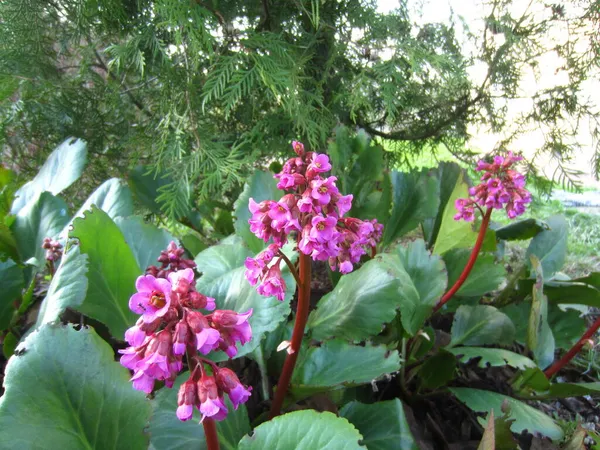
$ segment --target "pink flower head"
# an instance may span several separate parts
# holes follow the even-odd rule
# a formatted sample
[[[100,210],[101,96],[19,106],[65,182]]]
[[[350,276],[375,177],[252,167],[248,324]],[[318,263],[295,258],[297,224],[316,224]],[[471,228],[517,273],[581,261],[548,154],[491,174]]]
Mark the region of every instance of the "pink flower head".
[[[164,316],[167,312],[171,303],[171,283],[167,280],[155,277],[151,275],[137,277],[136,284],[137,293],[133,294],[129,301],[129,306],[132,311],[138,314],[142,314],[143,321],[147,323],[152,322],[157,318]]]
[[[177,403],[178,405],[176,413],[179,420],[186,421],[192,418],[194,407],[200,408],[200,402],[198,398],[196,383],[193,380],[189,379],[180,386],[178,393]]]
[[[455,203],[458,213],[454,216],[455,220],[463,219],[468,222],[474,220],[474,207],[478,205],[490,209],[505,209],[508,217],[512,219],[525,212],[525,205],[531,201],[530,193],[524,189],[525,181],[524,176],[510,168],[515,163],[523,159],[510,152],[505,155],[496,155],[491,163],[482,160],[478,162],[476,170],[484,172],[479,185],[469,189],[470,199],[458,199]]]
[[[186,320],[189,328],[195,337],[195,346],[200,353],[207,354],[218,348],[220,336],[219,331],[211,327],[207,318],[197,311],[187,311],[187,315]]]
[[[280,270],[279,264],[274,264],[267,272],[257,290],[258,290],[259,294],[269,297],[274,296],[282,302],[285,296],[286,285]]]
[[[311,183],[311,195],[320,205],[324,205],[328,204],[331,200],[332,195],[340,194],[335,184],[337,177],[331,176],[326,179],[316,178]]]
[[[238,377],[232,370],[225,368],[220,368],[216,374],[216,381],[219,388],[229,396],[235,410],[237,410],[239,404],[245,403],[251,395],[252,388],[242,385]]]
[[[293,141],[292,143],[292,147],[295,153],[300,157],[302,157],[303,156],[305,151],[303,143],[302,143],[298,141]]]
[[[318,216],[314,216],[311,222],[312,227],[310,232],[310,236],[318,242],[322,243],[331,240],[336,232],[337,218],[330,216],[326,217]]]
[[[239,342],[243,345],[251,340],[252,336],[251,326],[248,321],[253,312],[251,308],[247,313],[239,314],[233,311],[223,310],[215,311],[212,315],[212,321],[215,327],[219,329],[221,336],[219,347],[228,354],[229,357],[234,357],[237,353],[236,343]]]
[[[313,153],[311,161],[307,169],[308,172],[317,173],[321,173],[329,171],[332,167],[330,163],[329,164],[329,159],[327,155],[321,154]]]
[[[216,381],[214,377],[203,374],[197,384],[198,395],[200,402],[200,407],[199,409],[202,415],[201,423],[206,417],[219,421],[224,419],[227,415],[227,409],[219,393]]]

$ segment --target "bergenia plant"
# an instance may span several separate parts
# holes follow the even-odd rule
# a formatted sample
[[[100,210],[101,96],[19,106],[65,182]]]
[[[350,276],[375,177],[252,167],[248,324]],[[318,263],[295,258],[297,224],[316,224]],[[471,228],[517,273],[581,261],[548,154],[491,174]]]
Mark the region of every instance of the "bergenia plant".
[[[460,198],[456,200],[455,205],[458,211],[454,218],[456,220],[475,221],[475,209],[482,214],[482,220],[477,239],[465,268],[456,282],[444,295],[434,309],[439,310],[460,288],[468,277],[475,263],[484,240],[493,209],[504,209],[509,218],[513,219],[524,213],[527,204],[531,202],[531,195],[525,188],[525,179],[523,175],[513,169],[513,165],[524,158],[509,152],[504,156],[496,155],[491,163],[484,160],[478,162],[476,170],[483,173],[480,179],[481,183],[469,189],[469,198]]]
[[[228,412],[223,395],[228,395],[235,409],[249,398],[252,388],[244,386],[231,369],[223,368],[203,356],[216,351],[223,351],[231,358],[237,354],[237,343],[243,345],[251,340],[252,333],[248,320],[253,310],[242,313],[228,310],[216,310],[215,299],[195,291],[195,261],[183,258],[184,250],[172,242],[158,259],[162,267],[151,266],[136,281],[137,292],[130,297],[129,306],[132,311],[140,316],[136,324],[125,332],[125,338],[130,346],[120,352],[122,365],[133,371],[133,387],[148,394],[152,392],[156,381],[161,381],[170,389],[184,366],[184,355],[190,372],[188,380],[181,384],[178,395],[177,417],[183,421],[191,419],[194,407],[200,411],[208,443],[216,441],[216,431],[213,420],[223,420]],[[207,314],[199,310],[213,311]],[[209,448],[219,448],[209,444]]]
[[[277,188],[287,192],[279,201],[267,200],[257,203],[251,198],[248,203],[252,216],[249,221],[251,231],[266,242],[272,239],[274,243],[254,258],[247,258],[245,262],[247,279],[253,285],[259,284],[257,290],[263,296],[274,296],[281,302],[284,298],[286,287],[280,268],[281,260],[285,261],[298,283],[298,307],[291,342],[284,344],[288,352],[271,409],[271,417],[279,414],[297,359],[308,314],[310,292],[311,260],[328,262],[332,270],[337,270],[343,274],[349,273],[369,249],[374,249],[382,234],[383,226],[375,220],[366,221],[344,216],[352,207],[353,195],[342,195],[336,185],[337,177],[324,175],[332,169],[328,155],[305,151],[303,143],[295,141],[291,144],[297,156],[291,158],[285,163],[281,172],[274,177],[278,180]],[[296,239],[299,256],[299,272],[281,250],[292,234]]]

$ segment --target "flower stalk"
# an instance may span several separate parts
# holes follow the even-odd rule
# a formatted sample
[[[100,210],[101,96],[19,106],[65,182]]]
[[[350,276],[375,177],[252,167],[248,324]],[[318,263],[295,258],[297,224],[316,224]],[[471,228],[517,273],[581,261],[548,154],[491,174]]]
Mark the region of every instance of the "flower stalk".
[[[280,414],[284,399],[290,383],[301,346],[309,311],[310,299],[311,267],[311,256],[300,253],[299,259],[300,263],[299,274],[300,281],[298,285],[298,299],[296,315],[290,347],[288,349],[288,354],[284,363],[283,369],[278,382],[270,412],[270,419]]]
[[[203,422],[204,433],[207,446],[207,450],[220,450],[217,432],[216,424],[214,420],[209,418],[205,418]]]
[[[560,359],[547,369],[546,369],[544,373],[548,379],[550,378],[559,371],[565,366],[580,352],[583,347],[594,335],[600,327],[600,316],[588,329],[582,336],[578,342],[574,344],[572,348]]]
[[[468,261],[460,276],[455,283],[443,296],[439,303],[434,307],[434,312],[437,312],[444,304],[448,302],[461,287],[467,279],[476,261],[481,249],[489,223],[492,210],[492,208],[488,208],[484,215],[475,245],[473,248]]]

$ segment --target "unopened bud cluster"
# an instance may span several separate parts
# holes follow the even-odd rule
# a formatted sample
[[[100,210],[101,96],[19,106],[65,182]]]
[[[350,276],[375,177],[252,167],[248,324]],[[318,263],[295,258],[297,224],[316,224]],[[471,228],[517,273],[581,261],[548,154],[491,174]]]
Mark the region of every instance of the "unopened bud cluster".
[[[298,250],[318,261],[328,261],[332,270],[338,270],[342,273],[352,272],[354,266],[370,247],[375,247],[382,234],[383,226],[374,219],[370,221],[342,217],[352,208],[353,195],[341,195],[336,185],[337,178],[333,176],[326,177],[324,173],[332,169],[327,155],[305,151],[302,143],[294,141],[292,145],[297,156],[290,159],[285,163],[281,172],[274,177],[278,180],[277,188],[288,191],[279,201],[268,200],[257,203],[251,198],[248,205],[252,215],[249,221],[251,231],[258,237],[266,242],[273,238],[273,243],[255,258],[246,258],[246,278],[254,285],[260,281],[258,292],[266,296],[276,296],[279,300],[283,300],[286,286],[280,271],[280,258],[276,259],[275,264],[270,264],[279,253],[291,233],[298,234]]]
[[[218,420],[225,417],[227,410],[224,404],[214,400],[222,397],[223,392],[228,393],[235,407],[249,397],[249,391],[226,369],[219,368],[211,362],[198,356],[198,352],[204,355],[214,351],[223,351],[231,358],[237,354],[237,343],[243,345],[251,340],[252,332],[248,320],[253,310],[241,314],[228,310],[215,310],[215,299],[196,292],[194,271],[190,268],[173,269],[168,265],[162,269],[163,273],[170,272],[167,277],[144,275],[137,278],[136,285],[137,292],[129,299],[129,307],[135,313],[141,315],[134,326],[126,331],[125,338],[131,347],[119,351],[122,355],[120,360],[121,364],[134,372],[131,380],[135,389],[148,393],[152,392],[156,381],[162,381],[170,389],[183,366],[183,356],[187,355],[188,367],[195,367],[189,380],[184,384],[187,394],[180,391],[180,398],[188,399],[183,404],[197,406],[205,417],[213,417]],[[222,383],[217,383],[217,398],[212,391],[199,386],[208,386],[210,377],[204,373],[204,364],[211,364],[213,375],[218,379],[221,372]],[[166,253],[176,255],[175,262],[180,265],[183,252],[172,243]],[[180,419],[187,420],[192,416],[190,411],[178,408],[177,414]],[[241,387],[233,386],[235,379]],[[198,310],[214,311],[207,314]],[[248,393],[242,396],[241,389]],[[218,412],[213,405],[219,406]],[[187,385],[193,383],[193,388]]]
[[[54,262],[59,260],[61,258],[63,250],[63,246],[59,242],[48,237],[43,240],[42,248],[46,250],[45,255],[45,259],[50,262]]]
[[[512,169],[513,164],[523,159],[509,151],[506,156],[494,156],[492,164],[482,160],[478,162],[476,170],[484,172],[479,185],[469,189],[470,198],[466,199],[462,198],[456,200],[455,205],[458,211],[454,218],[456,220],[474,221],[474,210],[477,206],[495,209],[505,209],[508,217],[512,219],[524,213],[526,204],[531,203],[531,195],[525,188],[525,179],[523,175]]]
[[[149,266],[146,270],[146,275],[152,275],[161,278],[167,278],[170,273],[188,268],[191,269],[196,269],[196,263],[191,259],[184,259],[184,249],[177,246],[172,240],[165,251],[164,249],[156,260],[161,263],[160,267],[156,266]]]

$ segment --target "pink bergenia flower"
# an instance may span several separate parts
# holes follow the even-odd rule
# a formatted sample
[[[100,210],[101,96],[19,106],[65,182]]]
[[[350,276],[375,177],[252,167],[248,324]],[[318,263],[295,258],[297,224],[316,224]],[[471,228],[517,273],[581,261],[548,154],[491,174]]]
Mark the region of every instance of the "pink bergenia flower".
[[[194,406],[200,407],[204,416],[220,420],[226,416],[227,410],[222,402],[222,393],[218,391],[218,399],[201,403],[199,397],[199,376],[204,373],[204,364],[210,365],[215,375],[219,367],[213,362],[198,355],[222,350],[230,357],[237,355],[237,344],[245,344],[251,340],[252,332],[248,319],[253,311],[240,314],[230,311],[215,311],[211,314],[204,315],[197,309],[215,310],[215,299],[204,295],[196,290],[195,274],[189,264],[181,261],[182,250],[171,243],[158,260],[163,260],[163,267],[152,271],[158,275],[142,275],[136,282],[137,291],[130,299],[129,306],[135,312],[142,315],[133,326],[126,331],[125,338],[131,347],[119,350],[121,364],[134,372],[131,380],[134,388],[149,394],[153,391],[156,381],[163,381],[166,388],[172,388],[183,367],[183,356],[187,358],[188,367],[195,367],[190,379],[179,390],[177,415],[180,420],[190,420]],[[236,390],[233,397],[243,402],[249,398]],[[271,247],[263,253],[268,257],[272,257],[279,247]],[[179,269],[172,270],[174,260]]]
[[[151,322],[160,317],[164,316],[167,312],[171,303],[171,284],[168,280],[157,278],[151,275],[137,277],[136,288],[139,291],[131,297],[129,302],[129,306],[132,311],[138,314],[142,314],[143,321],[147,323]]]
[[[220,368],[216,375],[216,381],[219,388],[224,392],[228,394],[233,405],[236,410],[240,404],[245,403],[251,394],[251,387],[249,388],[245,387],[240,381],[237,376],[232,370],[225,368]]]
[[[198,395],[200,402],[200,407],[199,409],[202,414],[201,423],[206,417],[219,421],[223,420],[227,415],[228,411],[224,403],[222,398],[219,394],[215,377],[203,375],[197,383]]]
[[[311,222],[312,227],[310,232],[310,236],[318,242],[326,242],[330,240],[334,237],[334,234],[337,234],[336,227],[338,220],[336,217],[328,216],[330,217],[314,216]]]
[[[337,178],[332,176],[326,179],[316,179],[311,182],[311,195],[320,205],[324,205],[328,204],[331,200],[331,196],[335,195],[340,193],[335,185]]]
[[[285,295],[286,285],[281,273],[280,269],[279,264],[273,264],[269,269],[264,278],[262,282],[257,289],[260,294],[268,297],[275,296],[278,300],[283,301]]]

